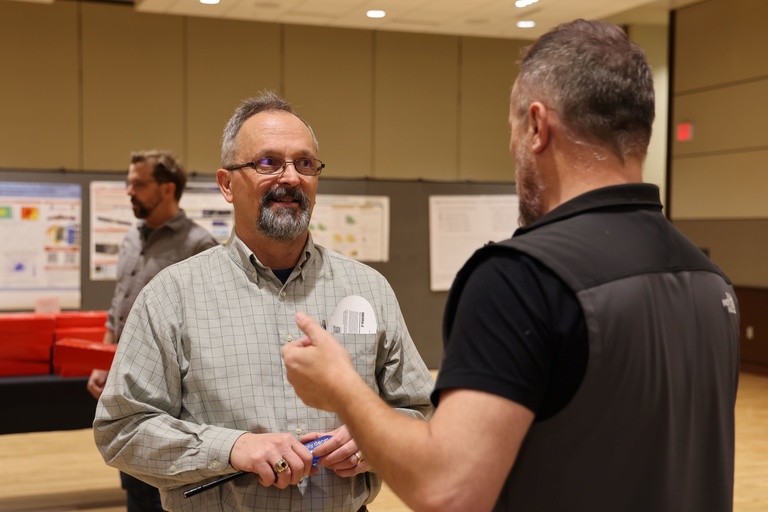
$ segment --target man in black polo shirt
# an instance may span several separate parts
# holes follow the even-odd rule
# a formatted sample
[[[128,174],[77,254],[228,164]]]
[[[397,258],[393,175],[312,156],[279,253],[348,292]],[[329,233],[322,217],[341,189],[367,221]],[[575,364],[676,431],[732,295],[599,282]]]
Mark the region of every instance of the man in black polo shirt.
[[[511,96],[510,121],[522,226],[510,240],[481,248],[458,274],[449,296],[444,323],[445,351],[432,401],[439,405],[430,423],[418,423],[392,413],[355,374],[343,349],[313,320],[299,313],[296,321],[308,336],[282,349],[290,381],[308,405],[337,412],[351,430],[366,458],[404,502],[416,510],[473,510],[636,512],[732,511],[734,447],[734,408],[738,377],[738,310],[734,291],[727,277],[665,219],[656,186],[642,183],[642,169],[655,113],[652,74],[641,50],[617,26],[577,19],[543,35],[525,54]],[[316,457],[334,446],[317,448]]]

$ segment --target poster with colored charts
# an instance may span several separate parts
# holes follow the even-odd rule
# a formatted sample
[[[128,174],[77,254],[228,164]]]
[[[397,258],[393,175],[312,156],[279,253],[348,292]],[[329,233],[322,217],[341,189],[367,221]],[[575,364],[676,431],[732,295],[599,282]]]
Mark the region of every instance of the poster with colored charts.
[[[315,243],[360,261],[375,262],[386,262],[389,258],[389,196],[362,196],[318,194],[310,225],[310,229]]]
[[[75,309],[80,308],[81,238],[82,210],[81,187],[75,184],[14,182],[0,182],[0,236],[4,242],[0,246],[0,310],[34,310],[38,301],[45,300],[57,303],[60,308]]]

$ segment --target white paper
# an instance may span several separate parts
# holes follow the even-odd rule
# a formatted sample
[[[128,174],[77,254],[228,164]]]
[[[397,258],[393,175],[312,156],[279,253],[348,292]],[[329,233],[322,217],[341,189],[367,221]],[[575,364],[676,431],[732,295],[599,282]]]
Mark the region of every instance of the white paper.
[[[218,242],[225,243],[231,234],[234,223],[234,212],[233,205],[224,199],[214,177],[211,177],[211,181],[205,182],[188,182],[180,202],[180,206],[185,212],[187,216],[210,232]]]
[[[370,303],[365,298],[355,295],[351,295],[346,297],[340,301],[330,318],[328,327],[331,333],[336,334],[373,334],[377,333],[377,320],[373,309]]]
[[[518,195],[452,195],[450,196],[429,196],[430,251],[430,290],[435,291],[445,291],[449,289],[457,273],[470,256],[478,249],[490,242],[495,242],[510,238],[518,226]]]
[[[90,217],[91,221],[90,252],[91,258],[90,277],[92,281],[116,279],[119,248],[127,232],[136,224],[137,220],[134,216],[130,200],[126,193],[125,183],[116,181],[91,181],[90,186]]]

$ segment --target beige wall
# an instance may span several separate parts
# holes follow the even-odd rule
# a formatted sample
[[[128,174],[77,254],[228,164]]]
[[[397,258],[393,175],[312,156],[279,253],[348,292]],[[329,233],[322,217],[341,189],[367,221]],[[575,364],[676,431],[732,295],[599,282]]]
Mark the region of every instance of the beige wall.
[[[739,285],[768,287],[768,240],[766,226],[768,219],[768,132],[764,119],[768,113],[768,33],[763,26],[768,18],[768,3],[764,0],[710,0],[679,10],[675,26],[675,61],[672,126],[682,122],[692,122],[694,127],[692,141],[672,143],[671,184],[671,216],[674,222],[700,246],[708,248],[713,259]]]
[[[213,173],[219,166],[221,129],[241,100],[265,88],[284,94],[314,127],[321,145],[320,157],[327,162],[326,176],[352,178],[512,181],[514,169],[508,153],[508,97],[522,41],[297,26],[135,13],[130,6],[82,2],[64,2],[47,5],[0,1],[0,60],[4,64],[0,87],[0,168],[124,171],[130,150],[155,148],[170,149],[180,156],[190,171]]]
[[[666,193],[668,146],[668,101],[669,79],[668,57],[669,49],[668,26],[635,25],[628,28],[628,34],[631,39],[643,48],[649,63],[653,71],[655,94],[655,116],[652,135],[643,169],[643,181],[659,186],[662,203],[666,204]]]
[[[4,80],[0,81],[0,168],[124,171],[130,150],[155,148],[170,149],[180,156],[190,170],[206,174],[219,168],[221,128],[241,100],[265,88],[284,94],[313,125],[321,145],[321,158],[328,162],[326,176],[346,178],[513,181],[514,166],[509,155],[508,96],[517,71],[517,58],[527,41],[327,28],[137,13],[128,5],[68,2],[45,5],[0,1],[0,57],[4,63]],[[645,48],[656,72],[660,112],[646,168],[646,180],[664,187],[666,176],[666,30],[662,27],[633,27],[629,34]]]
[[[58,168],[79,169],[82,163],[82,138],[80,117],[82,109],[78,56],[79,46],[77,4],[61,3],[49,6],[14,2],[0,2],[0,168]]]

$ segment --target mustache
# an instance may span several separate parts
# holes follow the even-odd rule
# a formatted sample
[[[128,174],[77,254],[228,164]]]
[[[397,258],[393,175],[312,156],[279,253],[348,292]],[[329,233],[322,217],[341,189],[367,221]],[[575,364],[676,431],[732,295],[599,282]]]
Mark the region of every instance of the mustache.
[[[301,190],[297,188],[292,188],[281,187],[268,190],[262,197],[261,203],[264,207],[271,201],[277,201],[287,197],[291,197],[300,204],[301,209],[308,209],[310,206],[310,201],[308,196]]]

